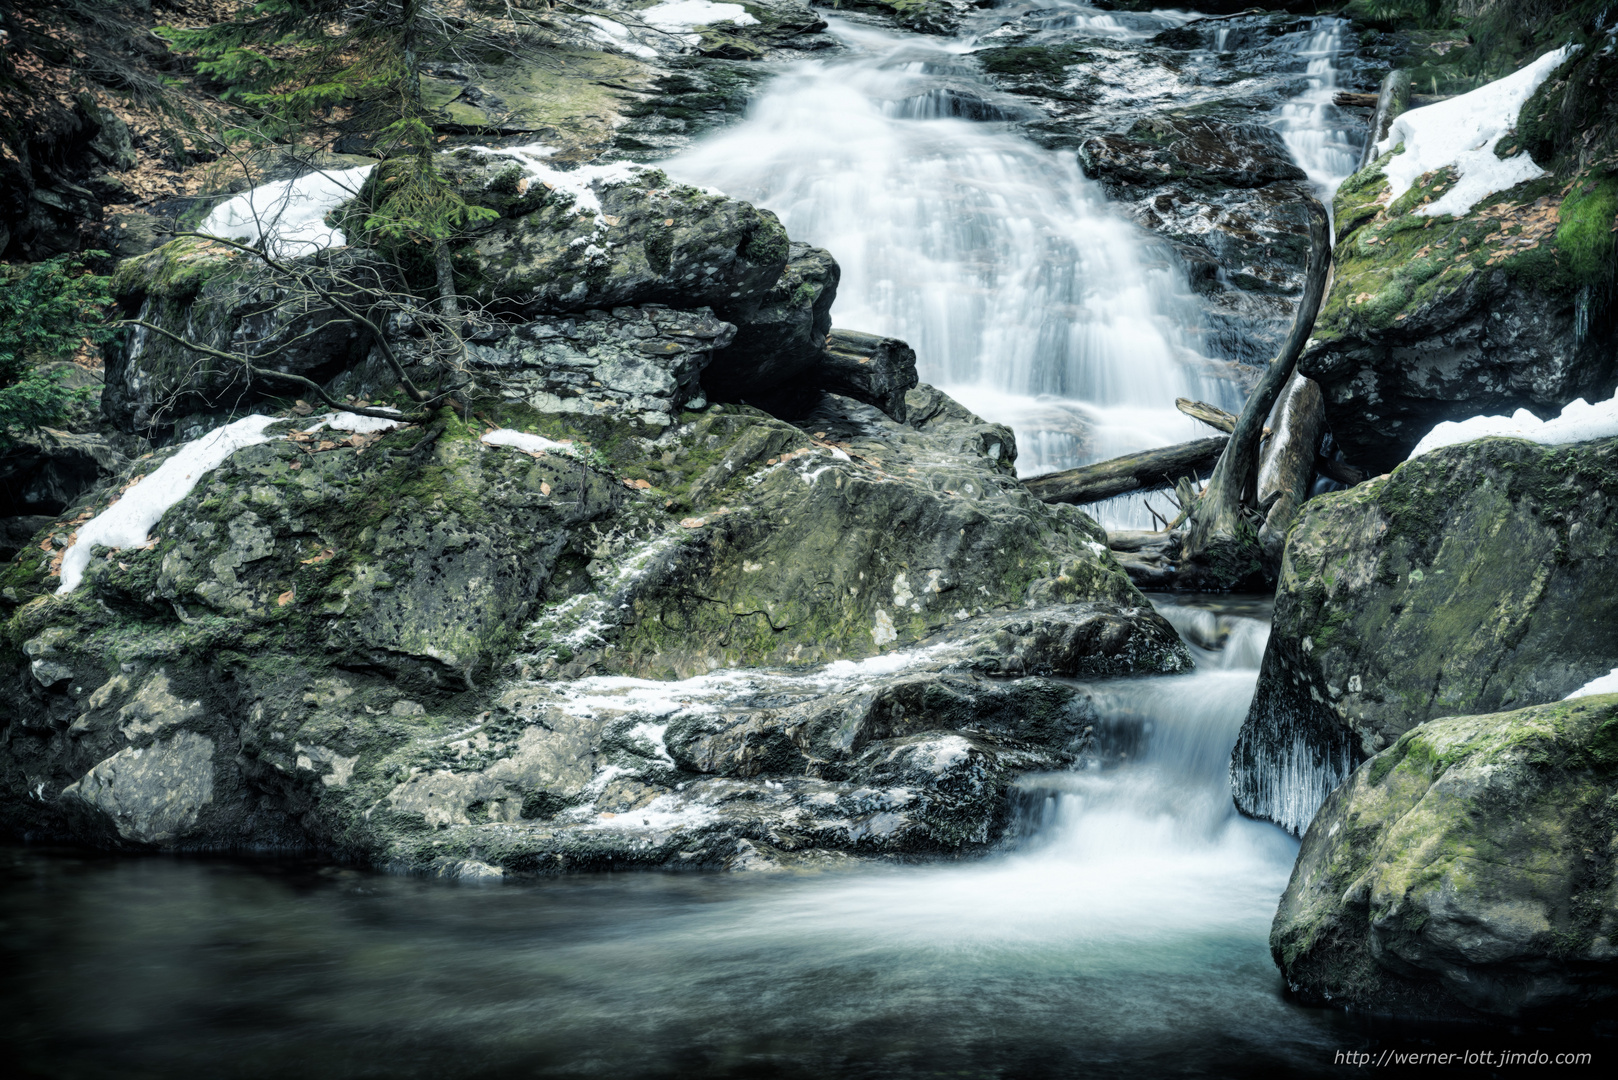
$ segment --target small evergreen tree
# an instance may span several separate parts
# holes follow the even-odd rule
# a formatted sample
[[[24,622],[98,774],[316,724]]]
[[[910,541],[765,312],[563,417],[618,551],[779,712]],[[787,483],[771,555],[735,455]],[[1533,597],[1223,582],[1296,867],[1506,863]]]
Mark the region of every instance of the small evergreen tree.
[[[74,402],[85,395],[63,384],[60,371],[47,370],[41,365],[77,354],[80,350],[104,342],[110,337],[108,278],[84,271],[79,257],[61,256],[21,269],[0,267],[0,446],[40,426],[60,422]],[[105,252],[88,252],[85,256],[105,258]]]
[[[458,309],[448,242],[474,223],[497,216],[491,211],[467,204],[439,172],[435,160],[436,141],[421,86],[422,63],[451,57],[471,43],[466,29],[445,18],[432,0],[251,0],[226,19],[200,28],[165,27],[162,32],[176,50],[196,56],[199,72],[224,85],[223,97],[245,109],[254,119],[229,134],[261,143],[326,146],[339,131],[370,134],[375,154],[388,160],[366,188],[360,239],[396,253],[413,249],[430,251],[443,315],[454,318]]]

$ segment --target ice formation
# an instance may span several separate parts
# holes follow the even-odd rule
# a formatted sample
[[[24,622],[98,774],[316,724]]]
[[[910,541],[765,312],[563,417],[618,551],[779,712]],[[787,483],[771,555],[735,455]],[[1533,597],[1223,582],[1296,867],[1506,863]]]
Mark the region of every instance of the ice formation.
[[[1403,143],[1403,152],[1395,155],[1385,169],[1391,188],[1391,202],[1405,194],[1419,177],[1450,165],[1456,168],[1459,181],[1439,198],[1413,212],[1418,216],[1463,215],[1485,197],[1547,174],[1524,152],[1503,160],[1495,155],[1496,144],[1515,127],[1522,105],[1571,54],[1572,45],[1549,53],[1511,75],[1454,98],[1403,113],[1393,122],[1385,139],[1376,146],[1379,155]]]
[[[1411,459],[1443,447],[1489,437],[1519,438],[1546,445],[1559,445],[1618,436],[1618,395],[1614,398],[1592,405],[1580,397],[1567,405],[1558,417],[1545,422],[1526,409],[1519,409],[1511,416],[1476,416],[1460,421],[1446,421],[1435,426],[1409,454]]]
[[[215,207],[197,229],[200,233],[257,244],[263,240],[272,254],[284,257],[304,256],[326,248],[343,246],[348,242],[341,231],[326,224],[326,215],[356,195],[373,167],[368,165],[346,170],[313,172],[295,179],[264,184],[236,196]]]
[[[239,449],[271,440],[264,430],[281,418],[252,414],[191,441],[146,477],[133,484],[115,503],[79,528],[62,561],[58,594],[70,593],[78,587],[95,545],[111,548],[134,548],[146,544],[151,530],[167,510],[187,495],[203,475],[220,465]]]
[[[1570,700],[1590,696],[1618,693],[1618,667],[1614,667],[1610,673],[1595,679],[1569,694],[1564,700]]]

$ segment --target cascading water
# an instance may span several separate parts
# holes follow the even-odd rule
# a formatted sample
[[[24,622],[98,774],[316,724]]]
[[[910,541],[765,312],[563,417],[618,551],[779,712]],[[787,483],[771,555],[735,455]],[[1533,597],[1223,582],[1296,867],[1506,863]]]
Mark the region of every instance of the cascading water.
[[[843,267],[834,318],[839,326],[898,336],[916,347],[921,375],[987,418],[1011,423],[1020,435],[1020,472],[1028,475],[1196,436],[1196,425],[1171,406],[1176,395],[1235,404],[1231,382],[1198,373],[1200,316],[1176,262],[1109,207],[1098,186],[1084,177],[1074,154],[1043,151],[1004,126],[963,117],[995,117],[997,108],[957,89],[973,72],[960,61],[968,42],[911,37],[840,23],[835,33],[851,47],[848,56],[800,64],[771,83],[742,123],[664,165],[673,176],[712,186],[775,210],[792,236],[830,249]],[[1137,37],[1107,16],[1095,16],[1089,30]]]
[[[1307,60],[1307,89],[1282,107],[1276,126],[1297,163],[1305,171],[1329,213],[1337,187],[1355,170],[1364,136],[1350,127],[1334,100],[1338,87],[1338,59],[1343,49],[1343,36],[1348,21],[1334,18],[1320,18],[1298,54]]]

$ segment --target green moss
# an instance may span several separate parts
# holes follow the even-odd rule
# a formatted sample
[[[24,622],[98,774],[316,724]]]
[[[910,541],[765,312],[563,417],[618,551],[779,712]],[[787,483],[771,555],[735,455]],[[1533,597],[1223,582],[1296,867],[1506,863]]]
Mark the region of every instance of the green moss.
[[[1615,260],[1615,232],[1618,228],[1618,177],[1579,178],[1560,208],[1561,223],[1556,234],[1556,247],[1565,257],[1565,269],[1579,286],[1609,282],[1618,274],[1618,264]]]

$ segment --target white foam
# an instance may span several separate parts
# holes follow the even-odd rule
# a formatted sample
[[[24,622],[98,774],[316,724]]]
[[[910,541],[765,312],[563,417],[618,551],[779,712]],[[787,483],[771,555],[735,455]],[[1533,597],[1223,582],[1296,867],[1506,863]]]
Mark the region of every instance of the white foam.
[[[571,456],[577,452],[571,443],[557,442],[536,434],[522,432],[511,429],[498,429],[482,435],[482,441],[486,444],[496,446],[507,446],[535,453],[559,453]]]
[[[78,587],[94,547],[133,548],[146,544],[151,530],[166,511],[187,495],[201,477],[228,459],[237,450],[272,439],[263,430],[281,418],[253,414],[210,432],[189,443],[152,472],[126,491],[119,500],[78,529],[76,538],[63,557],[58,595],[69,593]]]
[[[282,257],[301,257],[326,248],[346,246],[345,234],[325,222],[328,213],[355,196],[374,166],[368,165],[347,170],[314,172],[295,179],[264,184],[219,204],[197,228],[197,232],[252,244],[265,243],[270,254]]]
[[[639,17],[650,25],[666,31],[688,31],[700,26],[728,22],[737,26],[757,25],[759,20],[746,11],[740,3],[717,3],[710,0],[664,0],[660,4],[638,13]]]
[[[1409,454],[1412,459],[1442,447],[1489,437],[1519,438],[1546,445],[1560,445],[1618,436],[1618,395],[1614,398],[1592,405],[1580,397],[1567,405],[1558,417],[1544,422],[1527,409],[1519,409],[1511,416],[1476,416],[1460,421],[1446,421],[1435,426]]]
[[[1566,696],[1565,700],[1571,700],[1583,697],[1610,694],[1618,694],[1618,667],[1614,667],[1609,674],[1597,678]]]
[[[1461,215],[1488,196],[1547,174],[1524,152],[1503,160],[1495,155],[1495,146],[1514,129],[1522,105],[1571,54],[1573,45],[1548,53],[1515,73],[1463,95],[1400,115],[1392,124],[1387,137],[1376,146],[1379,154],[1403,143],[1403,152],[1394,156],[1385,169],[1394,201],[1406,193],[1419,177],[1450,165],[1455,167],[1459,178],[1456,184],[1435,201],[1412,212],[1418,216]]]

